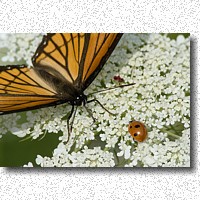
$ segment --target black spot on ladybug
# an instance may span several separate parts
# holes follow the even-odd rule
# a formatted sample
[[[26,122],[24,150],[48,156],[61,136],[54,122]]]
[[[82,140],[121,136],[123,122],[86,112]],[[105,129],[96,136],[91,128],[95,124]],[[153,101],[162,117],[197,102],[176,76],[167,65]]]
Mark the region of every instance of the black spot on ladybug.
[[[134,136],[137,136],[139,134],[135,133],[134,132]]]
[[[141,126],[139,125],[135,125],[135,128],[139,128]]]

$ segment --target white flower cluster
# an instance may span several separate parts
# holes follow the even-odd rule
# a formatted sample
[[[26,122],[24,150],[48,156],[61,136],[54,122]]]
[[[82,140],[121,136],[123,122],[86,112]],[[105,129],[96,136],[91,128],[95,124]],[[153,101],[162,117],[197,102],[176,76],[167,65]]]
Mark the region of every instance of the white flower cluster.
[[[113,79],[114,76],[119,76],[123,78],[126,84],[135,82],[135,86],[120,88],[88,96],[89,99],[95,98],[99,100],[104,107],[110,112],[115,114],[115,116],[111,115],[102,108],[97,102],[93,102],[86,105],[92,112],[93,116],[96,120],[95,124],[84,107],[78,107],[72,132],[68,144],[63,143],[68,139],[66,116],[70,110],[70,105],[64,105],[32,111],[25,113],[26,119],[22,124],[4,121],[4,117],[0,117],[1,129],[2,133],[9,129],[10,131],[15,130],[13,133],[20,137],[28,136],[36,139],[42,136],[46,133],[57,133],[62,131],[63,135],[60,139],[60,143],[54,151],[52,157],[43,157],[39,155],[36,159],[36,164],[44,167],[46,166],[99,167],[118,166],[135,167],[190,167],[190,68],[189,64],[190,56],[190,41],[181,35],[178,36],[176,40],[172,40],[163,34],[124,34],[124,35],[109,60],[100,73],[86,91],[86,94],[88,94],[121,84]],[[128,131],[128,122],[134,119],[143,122],[148,128],[148,137],[145,142],[141,143],[134,142]],[[18,57],[17,52],[13,50],[12,54],[14,58]],[[38,36],[33,35],[38,43]],[[33,166],[29,162],[27,166]],[[23,41],[20,47],[23,48]]]
[[[9,130],[14,129],[18,126],[17,123],[20,118],[21,118],[20,115],[18,115],[14,113],[15,114],[5,115],[0,117],[0,138],[2,138],[2,135],[6,134]]]
[[[54,151],[52,159],[38,155],[36,159],[36,163],[41,166],[44,167],[55,167],[53,166],[60,167],[114,167],[115,165],[113,154],[107,151],[103,151],[100,147],[95,147],[91,149],[90,149],[86,146],[83,147],[81,151],[69,153],[66,149],[66,146],[62,143],[60,143],[57,149]]]
[[[21,61],[23,64],[24,60],[28,66],[32,66],[31,56],[32,58],[32,56],[35,52],[37,48],[39,43],[40,43],[42,38],[42,34],[1,34],[0,37],[0,47],[1,51],[0,54],[2,63],[16,63]]]

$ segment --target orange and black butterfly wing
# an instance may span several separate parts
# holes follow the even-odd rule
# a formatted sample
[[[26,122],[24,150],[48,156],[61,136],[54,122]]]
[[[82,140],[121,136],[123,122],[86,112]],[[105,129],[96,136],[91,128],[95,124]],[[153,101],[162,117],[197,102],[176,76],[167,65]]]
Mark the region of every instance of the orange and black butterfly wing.
[[[5,114],[33,109],[59,104],[64,102],[61,95],[54,89],[53,85],[54,83],[49,84],[38,76],[36,71],[32,68],[28,68],[25,66],[6,66],[0,68],[0,114]]]
[[[81,82],[84,88],[84,89],[88,87],[98,74],[106,62],[113,51],[115,47],[119,41],[122,35],[123,34],[109,33],[97,33],[95,34],[91,34],[90,39],[88,43],[88,50],[85,56],[84,64],[80,67],[83,69],[83,73],[81,77]]]
[[[34,67],[39,68],[53,68],[56,73],[54,76],[58,76],[64,80],[68,85],[70,91],[73,87],[77,93],[81,93],[87,88],[97,75],[102,68],[105,63],[114,49],[123,34],[109,33],[90,33],[92,34],[84,33],[57,33],[55,34],[48,34],[44,36],[43,40],[32,59]]]

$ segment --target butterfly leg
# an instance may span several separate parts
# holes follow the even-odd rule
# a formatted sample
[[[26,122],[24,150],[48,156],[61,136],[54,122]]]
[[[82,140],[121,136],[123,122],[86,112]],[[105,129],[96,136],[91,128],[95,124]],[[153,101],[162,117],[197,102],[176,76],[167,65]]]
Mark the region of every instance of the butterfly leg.
[[[100,101],[94,98],[95,99],[93,99],[89,101],[87,101],[87,103],[96,102],[107,112],[112,115],[115,116],[117,114],[112,113],[103,106],[100,102]]]
[[[71,133],[73,128],[73,125],[76,113],[78,107],[76,105],[76,108],[74,109],[75,106],[73,105],[72,104],[72,108],[68,117],[67,118],[67,122],[68,136],[66,143],[68,143],[68,142],[70,138]],[[72,119],[71,122],[70,124],[70,119]]]
[[[91,110],[86,106],[84,106],[86,110],[89,114],[93,120],[94,124],[96,120],[93,115]]]
[[[75,118],[78,106],[76,106],[73,112],[73,114],[71,122],[70,129],[69,128],[70,134],[72,132],[74,120]]]

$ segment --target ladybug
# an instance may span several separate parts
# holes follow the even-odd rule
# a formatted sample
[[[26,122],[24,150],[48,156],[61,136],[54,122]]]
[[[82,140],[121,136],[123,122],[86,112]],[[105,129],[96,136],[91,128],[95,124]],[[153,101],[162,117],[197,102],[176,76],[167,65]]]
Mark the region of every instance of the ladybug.
[[[135,141],[142,142],[147,138],[147,131],[146,127],[142,122],[136,121],[132,121],[129,123],[128,130],[129,132]]]

